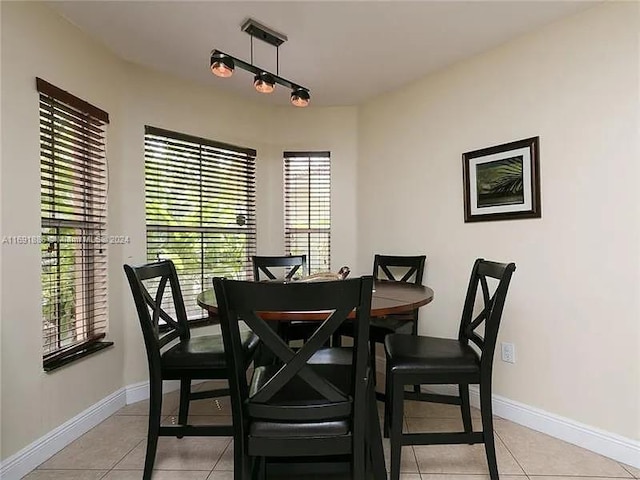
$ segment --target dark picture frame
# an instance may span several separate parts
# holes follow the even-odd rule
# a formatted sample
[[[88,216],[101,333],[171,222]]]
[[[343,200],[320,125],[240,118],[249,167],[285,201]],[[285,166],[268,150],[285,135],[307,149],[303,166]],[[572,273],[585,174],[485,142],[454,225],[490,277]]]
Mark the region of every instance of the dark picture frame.
[[[525,139],[468,152],[462,155],[464,192],[464,222],[470,222],[534,218],[541,218],[539,163],[539,136]]]

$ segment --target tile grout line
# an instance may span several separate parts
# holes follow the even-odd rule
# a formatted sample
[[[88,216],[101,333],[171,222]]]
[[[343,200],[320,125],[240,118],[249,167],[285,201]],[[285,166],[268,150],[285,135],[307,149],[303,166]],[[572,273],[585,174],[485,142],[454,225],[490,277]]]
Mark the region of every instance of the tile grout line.
[[[626,467],[626,465],[620,462],[617,462],[622,468],[630,474],[632,478],[637,479],[638,477]]]
[[[214,464],[207,478],[213,474],[216,467],[220,462],[229,448],[233,445],[233,437],[232,437],[226,447],[223,449],[221,454],[217,461]]]
[[[414,459],[417,471],[418,476],[422,479],[422,473],[420,470],[419,464],[418,463],[414,445],[410,445],[412,454]],[[403,418],[404,425],[406,426],[406,432],[408,433],[412,433],[409,431],[408,418],[416,418],[414,417],[407,417],[406,414]],[[402,472],[400,472],[401,474],[402,476]]]
[[[421,479],[422,477],[422,473],[420,470],[420,468],[417,460],[417,456],[415,450],[415,446],[413,445],[411,445],[411,449],[414,459],[418,473]]]
[[[145,436],[146,437],[141,440],[124,455],[123,455],[107,473],[107,474],[115,469],[118,465],[120,463],[136,448],[143,442],[148,438]]]
[[[412,454],[415,462],[416,467],[418,474],[422,480],[422,473],[420,470],[419,464],[418,463],[414,445],[410,445]],[[405,415],[403,417],[403,422],[406,427],[406,431],[407,433],[411,433],[409,429],[408,418],[410,418]]]
[[[516,463],[521,469],[524,474],[528,477],[530,476],[523,466],[519,461],[513,452],[512,452],[507,443],[499,434],[496,430],[494,425],[494,436],[496,436],[501,442],[512,457]]]
[[[105,478],[112,470],[108,470],[97,480],[101,480]]]

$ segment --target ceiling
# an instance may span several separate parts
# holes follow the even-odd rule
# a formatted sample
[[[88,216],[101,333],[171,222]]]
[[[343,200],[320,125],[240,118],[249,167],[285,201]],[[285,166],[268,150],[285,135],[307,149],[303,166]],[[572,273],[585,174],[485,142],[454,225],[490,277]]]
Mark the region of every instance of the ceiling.
[[[238,69],[231,79],[220,79],[209,73],[210,50],[218,49],[246,61],[250,60],[250,37],[239,28],[248,17],[288,36],[288,40],[279,48],[279,72],[281,76],[310,89],[314,106],[354,105],[414,81],[436,70],[494,47],[523,34],[592,6],[592,2],[578,1],[303,1],[294,2],[246,1],[108,1],[93,0],[50,2],[51,7],[125,60],[266,103],[287,105],[289,92],[280,86],[273,95],[258,94],[252,87],[253,75]],[[254,40],[254,64],[275,74],[276,68],[276,49],[270,45]]]

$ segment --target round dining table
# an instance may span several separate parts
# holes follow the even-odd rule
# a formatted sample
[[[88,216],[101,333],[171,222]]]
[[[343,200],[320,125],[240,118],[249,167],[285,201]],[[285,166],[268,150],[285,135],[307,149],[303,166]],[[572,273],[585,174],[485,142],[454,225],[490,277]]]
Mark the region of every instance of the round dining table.
[[[404,282],[382,281],[375,281],[373,291],[370,317],[382,317],[393,314],[410,312],[433,301],[434,291],[426,286],[412,284]],[[326,313],[321,312],[306,311],[302,312],[288,311],[286,312],[262,312],[261,317],[266,320],[284,321],[299,320],[326,320]],[[209,289],[200,293],[197,297],[197,304],[207,311],[211,319],[218,318],[218,306],[213,289]]]

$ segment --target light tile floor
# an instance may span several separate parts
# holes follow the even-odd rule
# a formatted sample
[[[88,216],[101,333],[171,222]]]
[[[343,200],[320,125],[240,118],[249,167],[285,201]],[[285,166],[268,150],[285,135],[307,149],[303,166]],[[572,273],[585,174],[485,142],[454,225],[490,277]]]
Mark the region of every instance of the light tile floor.
[[[144,401],[125,407],[59,452],[24,478],[28,480],[141,480],[146,444],[147,411],[148,403]],[[640,479],[640,470],[615,461],[500,418],[496,417],[495,426],[498,465],[502,480],[569,480]],[[233,480],[233,453],[231,439],[224,437],[186,437],[182,439],[160,437],[153,480]],[[403,447],[401,480],[484,480],[488,477],[483,445],[437,446]],[[410,432],[422,429],[435,431],[461,427],[458,408],[446,405],[406,402],[405,429]],[[192,402],[190,410],[190,424],[226,423],[231,421],[229,399],[222,399],[217,403],[211,399]],[[165,423],[174,422],[178,404],[177,392],[165,394],[163,409]],[[306,475],[305,479],[341,480],[334,476],[311,477]],[[389,464],[389,443],[384,439],[387,468]],[[474,424],[479,427],[479,412],[473,411]],[[198,389],[209,388],[208,384],[201,384]]]

